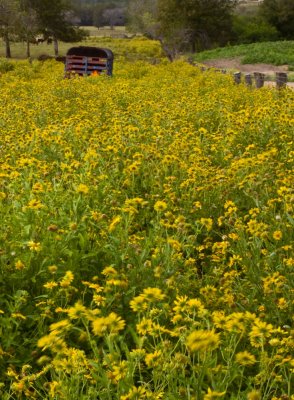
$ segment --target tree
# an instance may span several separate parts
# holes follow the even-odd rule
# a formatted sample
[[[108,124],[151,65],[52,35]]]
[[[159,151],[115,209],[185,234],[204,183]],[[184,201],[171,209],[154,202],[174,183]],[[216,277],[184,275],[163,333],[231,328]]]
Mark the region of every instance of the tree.
[[[27,57],[30,58],[30,42],[34,42],[35,38],[39,31],[40,27],[39,27],[37,14],[33,8],[32,10],[31,0],[20,0],[19,23],[18,30],[17,28],[18,37],[22,40],[26,42],[26,49]]]
[[[128,7],[128,28],[135,32],[140,32],[145,35],[153,38],[157,37],[159,24],[158,19],[158,0],[130,0]]]
[[[229,40],[232,23],[232,12],[237,0],[135,0],[130,0],[129,11],[129,25],[132,30],[139,31],[146,35],[155,39],[159,40],[165,52],[170,60],[173,60],[180,51],[185,50],[189,47],[194,53],[197,49],[209,48],[213,43],[224,44]]]
[[[114,26],[119,25],[123,25],[124,23],[125,18],[124,15],[124,9],[120,7],[116,7],[114,8],[108,8],[104,10],[102,15],[104,20],[106,23],[106,25],[108,25],[112,28],[110,29],[114,29]]]
[[[294,4],[293,0],[264,0],[260,7],[260,14],[272,25],[280,32],[283,38],[288,39],[294,39]]]
[[[86,36],[86,32],[73,25],[71,21],[72,15],[72,6],[70,0],[30,0],[33,9],[36,11],[40,30],[43,34],[45,38],[52,37],[54,45],[55,56],[58,56],[58,40],[61,40],[65,42],[73,42],[81,40],[82,38]]]
[[[5,50],[6,58],[11,58],[11,51],[10,44],[11,38],[15,33],[17,25],[17,21],[19,17],[19,3],[15,0],[0,0],[0,37],[2,37],[5,45]]]
[[[232,22],[232,12],[236,4],[236,0],[159,0],[159,18],[164,31],[167,29],[171,22],[176,26],[180,25],[185,29],[189,36],[189,42],[194,53],[197,49],[210,48],[215,42],[219,45],[226,44],[230,37]]]

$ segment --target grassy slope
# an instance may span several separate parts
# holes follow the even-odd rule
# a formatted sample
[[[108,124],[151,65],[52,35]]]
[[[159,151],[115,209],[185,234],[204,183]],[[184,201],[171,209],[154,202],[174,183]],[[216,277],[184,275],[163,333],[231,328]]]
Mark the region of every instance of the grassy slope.
[[[246,45],[231,46],[205,51],[195,55],[195,61],[202,61],[220,58],[230,58],[241,57],[241,61],[243,64],[252,63],[265,63],[277,65],[281,65],[288,64],[294,66],[294,41],[279,41],[275,42],[265,42]]]

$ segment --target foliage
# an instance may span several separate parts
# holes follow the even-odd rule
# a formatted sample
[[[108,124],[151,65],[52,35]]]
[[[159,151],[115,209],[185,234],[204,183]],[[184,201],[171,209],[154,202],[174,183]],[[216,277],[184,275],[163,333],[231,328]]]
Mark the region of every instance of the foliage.
[[[256,43],[245,45],[246,44],[241,45],[229,46],[222,48],[218,48],[202,52],[194,56],[195,61],[201,61],[218,58],[223,58],[240,57],[242,63],[267,63],[276,65],[293,64],[294,62],[293,48],[294,42],[292,41],[278,41],[274,42],[268,42]]]
[[[11,58],[10,42],[18,40],[27,42],[27,57],[30,57],[30,43],[36,42],[36,35],[42,33],[45,39],[49,38],[53,38],[55,49],[55,55],[58,55],[58,47],[57,40],[62,40],[66,42],[73,42],[81,40],[87,36],[86,32],[74,26],[71,20],[72,5],[69,0],[4,0],[0,0],[0,36],[4,41],[6,49],[6,57]]]
[[[108,399],[260,399],[267,400],[291,398],[291,373],[293,369],[291,319],[293,303],[293,120],[291,113],[294,92],[287,89],[278,92],[270,89],[251,90],[244,85],[234,85],[232,77],[211,71],[203,73],[193,66],[179,62],[154,65],[116,60],[113,79],[103,75],[84,78],[63,79],[63,66],[54,62],[17,62],[14,70],[0,76],[1,153],[0,164],[0,263],[1,399]]]
[[[113,13],[120,17],[122,17],[117,20],[120,25],[121,23],[121,19],[124,18],[126,7],[127,9],[127,0],[101,0],[97,1],[85,0],[72,0],[73,5],[77,15],[81,18],[81,25],[91,25],[101,27],[101,26],[110,25],[110,21],[107,15],[103,15],[105,11],[109,10],[113,11],[111,17],[114,17]]]
[[[170,60],[175,59],[178,53],[190,46],[193,52],[197,50],[210,47],[214,43],[223,44],[227,42],[231,28],[231,15],[233,8],[236,4],[235,0],[183,0],[179,1],[169,0],[131,0],[129,9],[130,21],[129,27],[135,31],[139,31],[148,36],[161,42],[163,48]]]
[[[0,57],[0,73],[4,73],[14,70],[15,66],[15,64],[11,62],[6,59],[1,59]]]
[[[52,37],[55,45],[55,55],[58,56],[58,49],[57,40],[61,40],[65,42],[76,42],[82,39],[86,36],[86,32],[74,26],[70,19],[72,8],[71,0],[42,0],[41,2],[38,0],[29,0],[31,7],[36,12],[40,29],[40,31],[44,34],[45,38]]]
[[[235,15],[233,19],[233,42],[241,44],[242,43],[246,44],[247,43],[261,42],[272,41],[277,41],[279,38],[279,34],[276,28],[268,23],[264,19],[256,17],[251,17]]]
[[[18,25],[18,15],[19,5],[16,0],[0,0],[0,36],[3,40],[5,44],[5,56],[10,59],[11,55],[10,44],[11,38],[16,32],[16,28]]]
[[[263,0],[263,1],[260,7],[260,12],[263,17],[271,24],[277,28],[283,38],[290,39],[294,39],[294,2],[291,0]]]

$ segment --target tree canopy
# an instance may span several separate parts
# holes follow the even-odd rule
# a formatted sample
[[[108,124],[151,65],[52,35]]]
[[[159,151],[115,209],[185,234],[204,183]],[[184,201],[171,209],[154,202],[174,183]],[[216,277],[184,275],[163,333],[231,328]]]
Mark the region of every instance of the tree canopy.
[[[19,18],[18,10],[19,5],[17,0],[0,0],[0,37],[2,37],[5,45],[6,55],[7,59],[11,57],[10,42],[11,37],[16,34],[18,23],[18,16]]]
[[[278,30],[283,38],[290,39],[294,39],[294,0],[264,0],[260,7],[260,12],[263,17],[272,25]]]
[[[187,49],[189,46],[192,51],[209,47],[215,43],[224,45],[229,38],[232,24],[231,17],[233,9],[236,4],[236,0],[130,0],[129,9],[130,20],[129,20],[131,28],[139,30],[149,36],[160,40],[165,50],[170,53],[169,58],[173,58],[180,49]]]
[[[43,34],[44,38],[52,37],[54,43],[55,55],[58,55],[58,40],[75,42],[80,40],[85,36],[85,32],[74,25],[72,21],[73,13],[71,0],[0,0],[0,35],[3,39],[6,47],[6,57],[11,57],[10,45],[10,41],[17,39],[27,41],[27,55],[30,56],[29,48],[29,44],[38,33]]]

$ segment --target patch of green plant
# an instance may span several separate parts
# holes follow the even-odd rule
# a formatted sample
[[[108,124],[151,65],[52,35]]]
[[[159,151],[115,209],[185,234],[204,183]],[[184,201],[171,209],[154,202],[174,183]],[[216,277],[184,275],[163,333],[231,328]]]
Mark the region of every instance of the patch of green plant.
[[[5,59],[0,59],[0,73],[5,73],[13,70],[14,68],[14,64]]]
[[[242,64],[251,63],[267,63],[277,65],[289,64],[294,65],[294,54],[293,50],[294,46],[294,41],[277,41],[275,42],[264,42],[231,46],[204,51],[199,53],[194,56],[194,61],[202,61],[221,58],[233,58],[240,57]]]
[[[279,34],[276,28],[261,18],[249,16],[239,15],[235,15],[233,21],[233,26],[234,44],[247,44],[259,42],[273,41],[277,41],[279,38]]]

